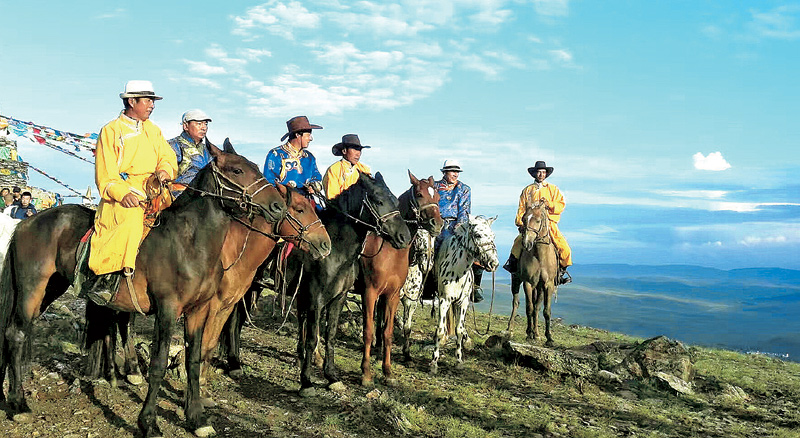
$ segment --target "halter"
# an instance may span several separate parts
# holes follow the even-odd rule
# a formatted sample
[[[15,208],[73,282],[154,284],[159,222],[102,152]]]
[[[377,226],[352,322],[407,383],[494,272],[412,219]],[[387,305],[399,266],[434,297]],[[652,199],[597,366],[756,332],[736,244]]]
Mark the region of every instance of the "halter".
[[[432,203],[421,206],[420,205],[414,192],[414,186],[412,185],[409,194],[411,199],[410,204],[410,209],[414,216],[414,220],[406,220],[407,223],[415,223],[419,226],[423,223],[422,213],[425,209],[434,208],[439,212],[439,205],[436,203]]]
[[[551,238],[549,231],[549,226],[547,226],[549,219],[546,212],[543,212],[544,217],[539,223],[538,229],[531,228],[528,226],[528,222],[526,219],[525,231],[533,232],[536,237],[533,242],[535,244],[541,243],[542,244],[547,244],[551,243]]]
[[[496,246],[494,242],[495,241],[491,241],[480,244],[475,239],[472,226],[471,226],[468,234],[470,242],[472,243],[473,249],[470,254],[477,260],[479,260],[479,256],[484,253],[491,251],[496,252]]]

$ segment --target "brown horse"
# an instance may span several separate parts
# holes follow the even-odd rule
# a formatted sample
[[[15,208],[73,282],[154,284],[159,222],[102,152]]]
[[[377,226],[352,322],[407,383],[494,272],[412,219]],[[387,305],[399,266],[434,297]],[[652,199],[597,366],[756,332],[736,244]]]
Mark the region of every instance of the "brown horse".
[[[362,385],[370,385],[373,380],[370,363],[371,347],[374,335],[376,301],[379,309],[378,328],[379,338],[376,348],[380,349],[382,340],[383,348],[383,360],[382,367],[385,379],[391,382],[391,350],[393,338],[394,319],[400,298],[400,290],[404,283],[408,272],[410,246],[400,249],[385,244],[384,238],[375,233],[368,233],[360,257],[361,272],[355,284],[355,292],[362,296],[363,331],[364,345],[362,364]],[[433,176],[420,180],[408,171],[412,186],[398,198],[401,216],[405,219],[413,236],[420,226],[436,236],[441,230],[443,223],[438,207],[439,195],[435,189]]]
[[[516,275],[517,279],[512,278],[512,288],[513,300],[512,311],[507,330],[511,334],[513,321],[519,305],[518,282],[522,282],[526,297],[527,331],[527,340],[536,342],[539,338],[538,325],[538,311],[544,305],[544,310],[546,345],[550,346],[554,343],[551,331],[551,311],[552,299],[556,291],[556,283],[558,268],[558,260],[555,246],[550,235],[549,220],[546,209],[546,202],[542,201],[527,209],[523,217],[523,249],[519,258],[518,269]]]
[[[225,237],[232,219],[260,215],[270,222],[279,222],[286,214],[286,204],[277,189],[266,182],[256,165],[241,156],[225,153],[210,145],[213,162],[201,170],[186,192],[162,213],[157,224],[142,242],[136,260],[137,269],[133,279],[135,294],[131,294],[124,281],[113,305],[117,310],[134,311],[133,299],[137,300],[144,312],[155,315],[154,348],[150,363],[148,392],[137,423],[145,437],[161,436],[156,421],[156,400],[166,371],[168,348],[173,326],[180,316],[185,314],[185,338],[190,353],[186,368],[189,377],[186,391],[185,414],[189,427],[198,434],[212,430],[206,423],[199,397],[199,355],[206,313],[200,312],[217,291],[223,272],[220,260]],[[10,376],[8,403],[13,412],[30,413],[22,386],[24,370],[28,365],[33,321],[74,281],[76,263],[75,259],[79,238],[93,225],[94,211],[77,205],[66,205],[47,210],[21,223],[12,237],[0,281],[0,384],[4,380],[6,368]]]

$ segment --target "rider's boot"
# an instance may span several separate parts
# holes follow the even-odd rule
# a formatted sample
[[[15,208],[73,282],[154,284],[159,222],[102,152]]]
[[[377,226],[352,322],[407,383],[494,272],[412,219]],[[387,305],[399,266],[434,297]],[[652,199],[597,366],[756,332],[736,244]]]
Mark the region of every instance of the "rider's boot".
[[[557,283],[557,285],[561,285],[571,283],[572,281],[571,275],[567,272],[567,267],[559,267],[559,273]]]
[[[518,267],[518,258],[516,257],[512,254],[510,254],[508,259],[503,266],[503,268],[512,274],[516,274]]]
[[[86,291],[86,297],[96,304],[102,306],[106,306],[113,301],[119,288],[121,279],[124,274],[122,270],[114,272],[95,276],[88,282],[83,287]]]
[[[522,282],[518,274],[514,273],[511,276],[511,291],[512,295],[517,295],[515,294],[519,293]]]
[[[477,265],[473,264],[472,268],[474,277],[474,281],[471,299],[472,303],[478,303],[484,300],[482,293],[481,283],[482,277],[484,270]]]

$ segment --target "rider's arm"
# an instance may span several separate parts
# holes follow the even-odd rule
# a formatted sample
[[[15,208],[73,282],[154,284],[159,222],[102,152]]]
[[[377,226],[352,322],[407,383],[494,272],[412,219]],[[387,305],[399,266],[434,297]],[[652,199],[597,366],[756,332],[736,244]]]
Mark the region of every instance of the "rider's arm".
[[[519,200],[519,204],[518,209],[515,220],[515,224],[518,228],[523,226],[523,222],[522,220],[525,213],[527,207],[528,191],[529,186],[522,190]]]
[[[461,187],[461,192],[458,201],[458,212],[457,223],[464,223],[468,222],[471,211],[471,192],[470,188],[466,184],[460,183]]]
[[[275,150],[271,150],[267,155],[264,166],[263,173],[266,179],[270,184],[280,183],[283,182],[279,180],[279,175],[281,164],[281,160],[279,156]]]
[[[121,202],[125,196],[130,193],[130,185],[122,179],[119,167],[117,163],[119,150],[115,144],[118,134],[110,124],[102,128],[97,140],[95,166],[95,177],[100,196],[107,201]]]

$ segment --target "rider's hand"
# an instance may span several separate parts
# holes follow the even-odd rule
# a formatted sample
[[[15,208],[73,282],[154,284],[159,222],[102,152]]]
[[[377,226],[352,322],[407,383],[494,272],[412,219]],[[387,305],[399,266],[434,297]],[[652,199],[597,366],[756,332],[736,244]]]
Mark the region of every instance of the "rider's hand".
[[[120,203],[123,207],[128,208],[138,207],[140,202],[139,198],[134,194],[133,193],[129,193],[124,196],[124,197]]]
[[[161,184],[170,179],[169,175],[166,171],[162,170],[158,170],[155,174]]]

